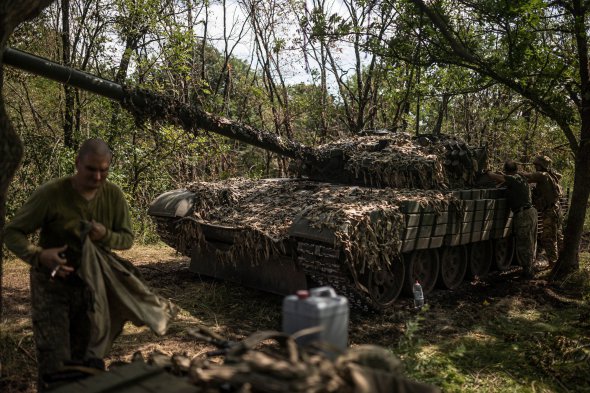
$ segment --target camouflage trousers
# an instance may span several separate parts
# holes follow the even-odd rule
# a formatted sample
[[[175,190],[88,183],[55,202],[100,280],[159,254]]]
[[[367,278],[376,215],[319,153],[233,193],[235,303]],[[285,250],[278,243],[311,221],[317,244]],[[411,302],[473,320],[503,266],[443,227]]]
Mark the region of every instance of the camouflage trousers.
[[[558,245],[561,235],[561,208],[557,205],[542,212],[542,231],[539,237],[539,250],[544,250],[549,264],[552,265],[558,260]]]
[[[67,361],[83,361],[90,335],[90,321],[87,315],[88,297],[86,287],[77,276],[67,282],[62,279],[50,280],[48,272],[33,268],[30,272],[32,323],[37,355],[39,391],[42,391],[46,377],[59,370]]]
[[[513,232],[515,240],[515,248],[517,260],[523,268],[525,276],[531,277],[533,273],[533,265],[535,258],[537,234],[537,226],[538,216],[535,208],[531,206],[531,208],[515,213],[513,217]]]

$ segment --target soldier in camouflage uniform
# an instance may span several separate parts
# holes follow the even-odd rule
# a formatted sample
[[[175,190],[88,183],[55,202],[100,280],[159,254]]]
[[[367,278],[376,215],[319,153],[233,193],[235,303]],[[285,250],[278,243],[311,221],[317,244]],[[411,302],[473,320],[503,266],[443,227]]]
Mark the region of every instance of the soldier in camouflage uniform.
[[[558,258],[558,241],[561,235],[560,231],[562,216],[561,207],[559,203],[559,199],[561,195],[559,184],[560,175],[552,171],[550,167],[551,163],[551,158],[544,156],[537,156],[533,162],[536,171],[532,173],[524,173],[530,183],[535,183],[532,196],[534,205],[541,214],[542,220],[542,231],[540,235],[539,244],[541,250],[544,250],[550,267],[554,265]]]
[[[5,243],[10,250],[30,265],[31,304],[34,336],[36,344],[39,380],[38,388],[42,391],[64,365],[70,362],[104,369],[103,359],[84,359],[90,336],[90,320],[87,314],[89,299],[87,287],[77,273],[81,261],[82,247],[81,220],[91,223],[88,235],[92,241],[106,249],[129,249],[133,242],[133,237],[128,206],[120,189],[115,185],[106,181],[111,161],[112,154],[106,143],[98,139],[90,139],[82,144],[76,159],[76,171],[74,175],[52,180],[39,187],[19,210],[5,229]],[[32,244],[27,236],[40,229],[39,245]]]
[[[531,191],[526,177],[518,173],[518,166],[513,160],[507,160],[504,165],[504,174],[498,173],[488,172],[489,177],[495,181],[504,185],[507,189],[507,198],[509,206],[513,214],[513,233],[515,240],[516,252],[517,260],[523,268],[525,278],[532,278],[536,247],[537,223],[538,218],[536,209],[532,205]]]

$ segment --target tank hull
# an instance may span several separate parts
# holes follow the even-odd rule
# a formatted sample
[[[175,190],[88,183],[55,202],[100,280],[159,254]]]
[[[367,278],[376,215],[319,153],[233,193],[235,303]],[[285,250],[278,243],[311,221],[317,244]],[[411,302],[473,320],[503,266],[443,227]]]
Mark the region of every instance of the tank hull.
[[[246,256],[242,256],[237,261],[227,262],[218,258],[219,254],[226,252],[232,245],[209,236],[205,235],[206,239],[204,247],[192,248],[189,270],[194,273],[227,281],[280,295],[295,293],[298,289],[307,289],[307,279],[303,270],[297,267],[289,253],[275,255],[271,258],[260,260],[254,263]],[[216,234],[226,232],[226,228],[217,228]]]
[[[398,197],[399,190],[385,189],[374,190],[362,187],[327,185],[303,180],[285,179],[271,181],[257,180],[256,186],[244,187],[249,190],[243,200],[235,201],[235,213],[243,222],[231,227],[211,217],[203,220],[203,214],[195,214],[194,206],[199,206],[202,193],[182,190],[165,194],[153,202],[149,212],[156,220],[161,237],[171,246],[191,257],[190,270],[196,273],[283,295],[292,294],[297,290],[320,285],[330,285],[351,300],[351,304],[360,308],[380,309],[391,306],[402,292],[408,292],[409,284],[419,278],[428,293],[436,285],[451,288],[458,286],[465,277],[485,274],[495,266],[505,269],[510,266],[513,255],[509,240],[512,217],[503,194],[504,190],[494,188],[450,191],[434,194],[443,203],[433,204],[424,200],[424,195],[414,190],[396,205],[381,202],[392,194]],[[306,215],[314,207],[309,203],[299,205],[301,211],[296,214],[285,204],[287,226],[281,238],[270,241],[253,235],[249,224],[256,215],[254,210],[250,211],[248,205],[260,204],[264,195],[256,195],[262,188],[266,194],[274,192],[287,200],[292,198],[294,209],[298,207],[297,194],[307,189],[320,200],[325,192],[331,195],[363,193],[363,212],[358,214],[358,222],[368,221],[367,231],[397,223],[398,227],[390,233],[400,239],[390,244],[395,250],[377,252],[377,259],[388,260],[380,265],[370,264],[370,259],[363,260],[363,251],[351,249],[347,239],[359,243],[363,233],[357,233],[354,238],[342,235],[345,229],[317,224],[323,219]],[[244,242],[244,233],[249,233],[250,244],[236,252],[236,245]],[[335,214],[328,204],[322,202],[328,214]],[[377,243],[384,243],[383,234],[378,235]],[[223,210],[223,215],[231,215],[231,210]],[[265,241],[272,246],[260,247]],[[212,184],[203,184],[205,190]]]

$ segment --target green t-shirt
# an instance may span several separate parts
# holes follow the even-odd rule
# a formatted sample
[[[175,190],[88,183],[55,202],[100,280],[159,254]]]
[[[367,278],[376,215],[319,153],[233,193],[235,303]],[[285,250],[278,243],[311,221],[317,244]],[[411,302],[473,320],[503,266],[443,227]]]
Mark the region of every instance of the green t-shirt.
[[[528,181],[525,177],[519,174],[513,175],[504,175],[505,185],[507,189],[507,198],[509,206],[512,211],[515,211],[520,208],[532,204],[531,199],[531,191],[529,186]]]
[[[61,247],[67,243],[66,257],[70,266],[78,267],[80,262],[82,247],[81,222],[93,220],[104,225],[107,230],[106,236],[97,243],[109,249],[129,249],[133,243],[133,236],[129,213],[129,208],[119,187],[109,182],[105,182],[92,200],[88,201],[73,188],[70,176],[49,181],[38,188],[18,211],[5,229],[5,244],[12,252],[25,261],[31,264],[35,262],[35,257],[40,249],[29,241],[28,235],[40,229],[39,244],[41,248]]]

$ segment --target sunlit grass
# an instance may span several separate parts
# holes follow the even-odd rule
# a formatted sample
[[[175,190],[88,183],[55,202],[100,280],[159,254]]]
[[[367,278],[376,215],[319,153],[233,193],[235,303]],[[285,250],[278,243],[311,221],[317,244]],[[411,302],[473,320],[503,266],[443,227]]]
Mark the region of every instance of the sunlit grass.
[[[428,326],[428,310],[407,324],[406,337],[402,338],[400,347],[392,349],[404,361],[408,375],[415,379],[432,383],[440,387],[446,392],[548,392],[565,391],[590,392],[590,380],[587,375],[590,368],[590,307],[588,303],[590,284],[589,275],[590,259],[588,254],[582,254],[580,275],[569,279],[571,302],[562,298],[563,303],[537,302],[533,298],[521,297],[490,302],[479,311],[478,323],[463,333],[445,339],[422,336],[421,326]]]

